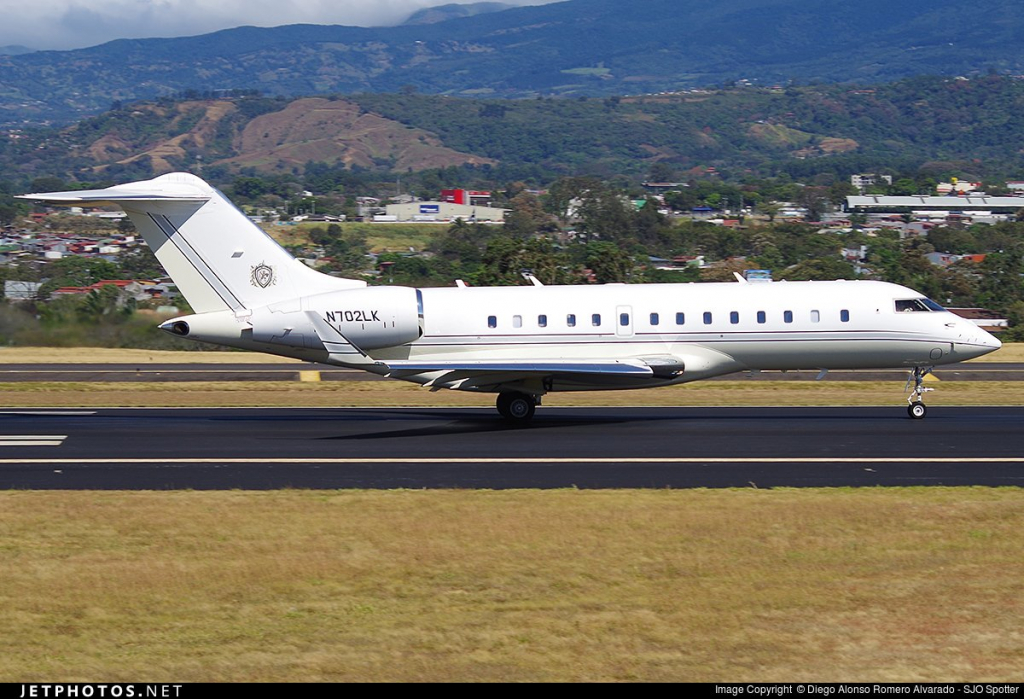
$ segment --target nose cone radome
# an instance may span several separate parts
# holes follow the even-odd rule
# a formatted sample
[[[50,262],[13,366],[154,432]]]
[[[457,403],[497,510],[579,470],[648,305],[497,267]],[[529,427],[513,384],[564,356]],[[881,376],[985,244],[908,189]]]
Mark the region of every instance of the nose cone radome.
[[[988,332],[978,328],[975,333],[964,341],[955,344],[955,353],[963,360],[977,358],[998,350],[1002,345],[1001,341]]]

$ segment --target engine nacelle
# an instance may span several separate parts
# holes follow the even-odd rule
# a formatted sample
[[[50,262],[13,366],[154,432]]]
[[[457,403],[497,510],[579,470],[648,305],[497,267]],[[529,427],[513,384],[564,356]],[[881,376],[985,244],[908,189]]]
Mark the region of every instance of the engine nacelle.
[[[417,340],[421,333],[416,289],[401,287],[368,287],[326,293],[279,303],[253,310],[248,319],[254,341],[312,349],[323,347],[306,312],[313,312],[338,331],[355,346],[364,351],[400,345]]]

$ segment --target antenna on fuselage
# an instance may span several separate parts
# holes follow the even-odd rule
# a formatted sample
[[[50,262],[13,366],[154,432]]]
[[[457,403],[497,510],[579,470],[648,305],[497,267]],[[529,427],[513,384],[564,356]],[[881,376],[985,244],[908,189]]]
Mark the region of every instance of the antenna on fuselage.
[[[545,286],[542,282],[534,276],[532,272],[528,270],[521,271],[521,276],[532,284],[533,286],[540,287]]]

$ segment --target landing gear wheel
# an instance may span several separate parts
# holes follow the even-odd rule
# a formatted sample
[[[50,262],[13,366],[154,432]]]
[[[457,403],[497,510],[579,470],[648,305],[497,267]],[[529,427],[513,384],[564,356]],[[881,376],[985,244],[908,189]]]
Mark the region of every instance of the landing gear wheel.
[[[915,367],[911,373],[907,383],[908,390],[913,382],[914,387],[908,400],[908,415],[913,419],[922,419],[926,416],[927,410],[925,405],[922,399],[925,392],[935,390],[923,385],[925,377],[932,371],[932,367]]]
[[[523,425],[528,424],[534,415],[537,401],[534,397],[528,394],[515,392],[500,393],[497,399],[497,409],[504,419],[513,425]]]
[[[908,404],[908,415],[913,419],[922,419],[926,416],[927,410],[925,404],[919,401]]]

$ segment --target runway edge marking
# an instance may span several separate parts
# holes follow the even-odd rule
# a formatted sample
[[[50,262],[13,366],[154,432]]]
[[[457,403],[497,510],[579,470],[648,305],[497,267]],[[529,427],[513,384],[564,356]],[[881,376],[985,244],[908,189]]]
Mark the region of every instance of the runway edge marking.
[[[776,464],[901,464],[934,463],[959,464],[969,463],[1024,464],[1024,457],[891,457],[839,457],[835,458],[823,457],[735,457],[684,457],[618,458],[602,457],[544,458],[540,457],[432,458],[301,458],[288,457],[274,458],[223,458],[207,457],[185,458],[92,458],[84,459],[62,458],[0,459],[0,465],[47,465],[156,464],[198,465],[203,464],[313,464],[336,465],[359,464]]]

